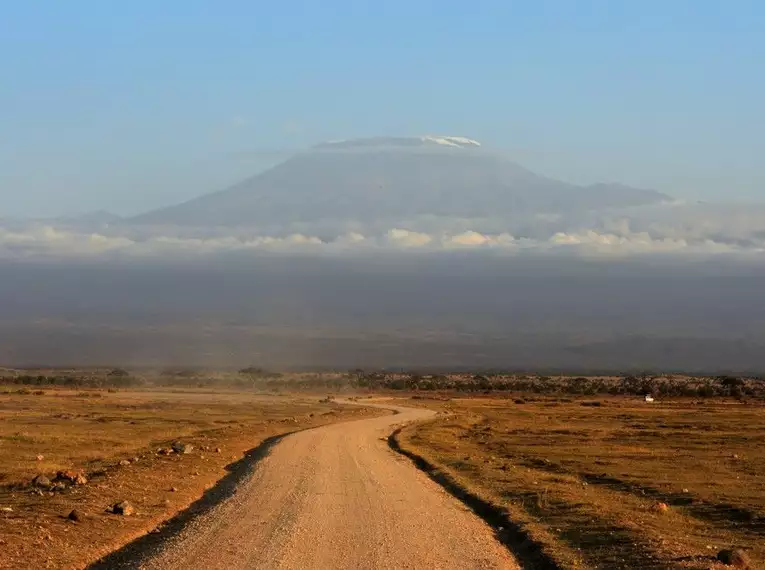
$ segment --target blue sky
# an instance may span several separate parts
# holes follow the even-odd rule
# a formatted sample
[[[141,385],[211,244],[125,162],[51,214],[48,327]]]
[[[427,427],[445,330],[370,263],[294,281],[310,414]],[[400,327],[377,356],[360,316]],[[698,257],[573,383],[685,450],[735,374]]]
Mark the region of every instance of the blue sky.
[[[222,188],[269,165],[287,152],[327,139],[386,134],[441,134],[470,136],[542,173],[576,182],[615,181],[655,188],[679,196],[714,200],[765,201],[765,33],[765,3],[758,0],[569,1],[433,0],[198,1],[182,0],[115,2],[38,0],[0,3],[0,216],[69,214],[103,208],[128,215]]]

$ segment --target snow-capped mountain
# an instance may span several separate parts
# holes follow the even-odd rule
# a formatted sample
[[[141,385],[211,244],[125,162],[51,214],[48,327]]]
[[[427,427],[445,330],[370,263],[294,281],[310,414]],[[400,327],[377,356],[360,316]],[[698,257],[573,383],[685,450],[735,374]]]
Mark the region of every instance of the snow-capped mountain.
[[[130,221],[144,224],[205,226],[274,226],[325,221],[371,223],[384,220],[388,223],[425,217],[461,219],[472,218],[516,218],[540,213],[550,215],[606,208],[639,206],[667,201],[669,197],[658,192],[613,184],[578,186],[538,175],[496,153],[488,151],[477,141],[466,137],[426,135],[415,137],[379,137],[328,142],[318,145],[228,189],[202,196],[188,202],[144,214]]]

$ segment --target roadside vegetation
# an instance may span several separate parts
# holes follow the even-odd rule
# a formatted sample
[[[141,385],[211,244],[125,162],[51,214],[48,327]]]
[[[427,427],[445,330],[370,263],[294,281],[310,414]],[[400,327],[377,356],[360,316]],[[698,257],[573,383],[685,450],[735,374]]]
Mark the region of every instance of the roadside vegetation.
[[[235,371],[212,371],[201,369],[126,370],[121,368],[105,369],[0,369],[0,386],[16,386],[21,390],[30,390],[37,387],[100,388],[147,388],[170,387],[220,388],[277,392],[294,391],[340,391],[453,392],[471,394],[514,393],[584,396],[609,395],[651,395],[655,397],[699,397],[765,398],[765,379],[758,376],[711,375],[705,376],[674,373],[645,373],[617,375],[551,375],[489,371],[478,373],[452,372],[429,373],[413,371],[330,371],[281,372],[253,366]]]
[[[724,375],[708,376],[648,373],[617,375],[548,375],[501,372],[471,373],[445,373],[429,374],[413,372],[366,372],[354,371],[351,383],[354,387],[376,390],[416,391],[421,392],[447,391],[472,394],[512,392],[545,395],[567,395],[584,396],[607,395],[651,395],[657,397],[677,396],[694,397],[708,397],[765,398],[765,379],[757,376],[747,377]]]

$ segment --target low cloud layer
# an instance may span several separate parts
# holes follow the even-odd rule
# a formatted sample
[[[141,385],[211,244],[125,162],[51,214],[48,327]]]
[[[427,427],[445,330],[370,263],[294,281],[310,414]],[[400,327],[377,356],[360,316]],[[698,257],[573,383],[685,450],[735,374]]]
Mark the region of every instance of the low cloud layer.
[[[0,259],[44,258],[201,256],[229,252],[367,254],[374,251],[395,252],[462,250],[493,251],[517,254],[569,253],[573,255],[623,256],[641,254],[736,254],[765,259],[765,207],[697,204],[670,204],[658,206],[581,214],[577,217],[541,214],[530,219],[513,217],[472,219],[424,217],[414,220],[386,220],[366,227],[350,221],[294,225],[290,227],[266,226],[236,229],[155,227],[151,228],[126,225],[22,222],[0,222]]]

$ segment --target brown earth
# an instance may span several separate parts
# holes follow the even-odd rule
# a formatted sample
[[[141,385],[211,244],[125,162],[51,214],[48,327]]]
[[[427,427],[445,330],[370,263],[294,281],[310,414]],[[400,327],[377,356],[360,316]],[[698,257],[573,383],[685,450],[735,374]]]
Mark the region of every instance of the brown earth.
[[[566,568],[639,569],[663,570],[724,568],[714,560],[718,550],[742,547],[759,569],[765,560],[765,422],[765,405],[760,401],[674,399],[648,404],[641,399],[625,397],[592,399],[543,398],[526,395],[509,398],[459,398],[415,396],[414,404],[448,412],[452,415],[405,428],[396,438],[403,449],[424,459],[438,475],[479,498],[529,536],[551,558]]]
[[[376,416],[385,412],[341,405],[305,396],[263,396],[247,392],[208,392],[191,390],[119,391],[26,390],[10,387],[0,392],[0,568],[80,568],[151,530],[197,501],[221,479],[248,469],[252,459],[246,454],[268,437],[354,418]],[[85,475],[89,482],[54,492],[29,486],[32,478],[41,473],[53,481],[59,469]],[[189,454],[158,455],[158,448],[168,448],[176,440],[195,447]],[[136,510],[134,515],[122,516],[105,512],[108,506],[127,499]],[[73,521],[67,516],[75,508],[78,514]]]

